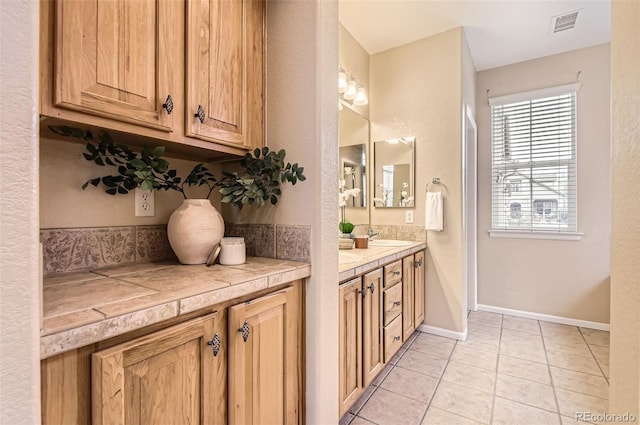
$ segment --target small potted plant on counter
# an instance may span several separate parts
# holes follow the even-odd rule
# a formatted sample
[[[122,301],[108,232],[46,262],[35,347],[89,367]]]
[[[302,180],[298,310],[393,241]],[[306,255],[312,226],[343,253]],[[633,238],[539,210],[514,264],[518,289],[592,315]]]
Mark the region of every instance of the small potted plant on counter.
[[[226,172],[218,179],[201,163],[197,164],[186,177],[178,176],[176,169],[170,169],[169,162],[164,158],[165,150],[163,146],[142,148],[139,152],[135,152],[126,145],[116,144],[107,132],[101,132],[95,137],[91,131],[64,126],[49,128],[59,135],[81,139],[87,142],[84,158],[98,165],[111,167],[113,174],[93,178],[84,183],[83,190],[89,185],[100,186],[110,195],[125,194],[136,188],[151,190],[175,190],[184,197],[183,203],[170,216],[167,229],[170,244],[182,264],[203,264],[224,235],[224,223],[221,215],[212,205],[208,198],[216,188],[222,196],[221,201],[241,209],[246,205],[263,206],[266,202],[276,205],[281,194],[280,184],[288,182],[293,185],[306,179],[303,173],[304,167],[284,161],[287,152],[283,149],[277,152],[265,147],[246,154],[240,161],[241,172]],[[184,186],[207,186],[209,190],[206,199],[188,199]]]

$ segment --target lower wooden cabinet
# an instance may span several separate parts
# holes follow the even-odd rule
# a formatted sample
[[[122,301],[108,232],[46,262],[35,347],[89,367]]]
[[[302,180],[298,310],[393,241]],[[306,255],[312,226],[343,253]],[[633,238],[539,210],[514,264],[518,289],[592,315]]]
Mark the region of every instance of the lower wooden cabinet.
[[[296,283],[255,298],[250,297],[210,308],[208,312],[194,313],[189,320],[172,319],[167,325],[158,324],[135,332],[129,337],[125,335],[57,355],[41,361],[42,391],[42,423],[66,425],[83,424],[298,424],[303,422],[304,377],[303,345],[302,282]]]
[[[339,309],[339,363],[340,369],[339,378],[340,416],[359,398],[363,388],[370,384],[384,366],[382,332],[382,293],[383,271],[379,269],[360,277],[340,286],[339,293],[340,304]]]
[[[413,307],[414,315],[414,324],[416,328],[424,322],[425,316],[425,251],[420,251],[414,254],[414,281],[413,279],[414,287],[414,303]]]
[[[363,374],[362,359],[362,304],[361,300],[362,288],[362,278],[357,278],[340,286],[339,291],[339,412],[341,417],[347,410],[359,397],[363,389],[362,378]]]
[[[214,313],[95,353],[92,356],[92,417],[94,425],[111,424],[221,424],[225,423],[225,393],[226,370],[222,363],[223,355],[210,349],[208,342],[225,333],[220,328],[218,314]]]
[[[348,281],[339,285],[339,412],[342,417],[407,339],[424,320],[424,282],[424,251],[420,251],[415,254],[407,256],[357,278]]]
[[[363,278],[363,287],[364,295],[362,299],[363,305],[362,311],[363,316],[363,386],[368,386],[383,368],[382,319],[382,299],[381,292],[383,277],[382,270],[379,269],[375,271],[367,274]]]
[[[295,288],[291,287],[249,302],[234,306],[229,309],[229,424],[296,424],[300,418],[300,398],[304,393],[300,391],[299,382],[302,373],[298,349],[301,337],[297,328],[299,303],[296,298]]]
[[[414,317],[414,305],[415,301],[414,286],[414,255],[406,256],[402,261],[403,270],[402,275],[403,310],[402,313],[403,322],[402,326],[403,336],[402,340],[403,342],[407,340],[415,330]]]

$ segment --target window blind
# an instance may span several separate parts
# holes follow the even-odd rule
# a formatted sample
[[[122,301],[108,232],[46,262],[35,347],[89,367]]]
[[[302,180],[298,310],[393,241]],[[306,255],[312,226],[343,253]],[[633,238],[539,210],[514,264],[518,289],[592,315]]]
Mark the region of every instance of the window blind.
[[[511,230],[535,232],[577,232],[577,180],[576,157],[576,84],[541,91],[496,98],[491,100],[492,134],[492,230]]]

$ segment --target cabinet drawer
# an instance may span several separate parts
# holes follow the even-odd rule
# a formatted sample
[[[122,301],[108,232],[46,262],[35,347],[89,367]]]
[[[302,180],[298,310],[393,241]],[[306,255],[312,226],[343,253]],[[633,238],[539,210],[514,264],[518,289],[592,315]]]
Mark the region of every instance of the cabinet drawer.
[[[384,326],[386,326],[402,312],[402,285],[394,285],[393,287],[389,288],[383,292],[384,314],[383,318],[384,322]]]
[[[384,267],[384,288],[389,287],[400,281],[402,277],[402,259],[392,263]]]
[[[402,315],[398,315],[389,325],[384,328],[384,343],[385,363],[389,362],[392,356],[396,353],[403,343],[402,338]]]

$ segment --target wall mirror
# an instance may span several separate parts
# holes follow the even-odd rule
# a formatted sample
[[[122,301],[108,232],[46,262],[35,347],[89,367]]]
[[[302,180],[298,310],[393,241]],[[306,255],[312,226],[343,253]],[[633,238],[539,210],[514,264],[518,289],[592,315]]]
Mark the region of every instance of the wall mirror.
[[[369,161],[367,154],[367,147],[369,143],[369,120],[344,105],[339,112],[339,161],[340,179],[344,181],[344,189],[350,189],[357,188],[361,190],[358,195],[349,199],[346,204],[348,208],[367,209],[367,180]],[[361,224],[368,221],[368,214],[365,218],[359,218],[357,223]]]
[[[415,208],[415,137],[403,137],[395,139],[390,139],[374,142],[374,166],[375,170],[374,181],[373,206],[391,208]]]

